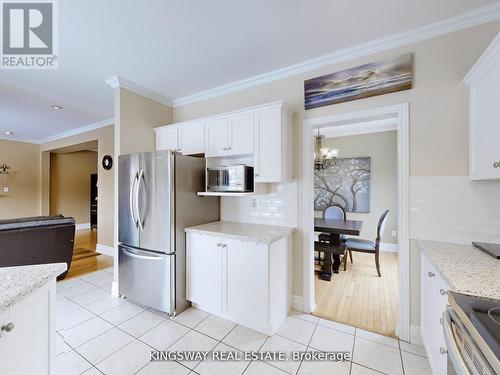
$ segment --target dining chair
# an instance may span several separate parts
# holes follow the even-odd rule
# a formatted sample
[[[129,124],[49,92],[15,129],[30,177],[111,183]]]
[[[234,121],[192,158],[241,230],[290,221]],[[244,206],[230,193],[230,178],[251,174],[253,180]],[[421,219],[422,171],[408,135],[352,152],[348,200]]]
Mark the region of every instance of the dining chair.
[[[323,212],[323,219],[331,219],[346,220],[346,212],[344,208],[338,205],[334,205],[327,207]],[[323,233],[319,234],[318,239],[321,242],[329,242],[330,238],[330,234],[328,233]],[[344,242],[346,238],[342,235],[341,238]]]
[[[379,258],[380,243],[382,235],[384,231],[388,216],[390,210],[385,210],[380,217],[378,222],[377,229],[377,236],[375,241],[361,239],[351,238],[347,239],[346,243],[347,249],[350,255],[351,261],[352,263],[352,252],[370,253],[375,255],[375,261],[377,272],[379,277],[381,277]]]
[[[326,208],[323,212],[323,219],[331,219],[346,220],[346,212],[343,207],[337,205],[333,205]],[[330,243],[330,233],[320,233],[318,236],[318,241],[322,243]],[[323,253],[318,251],[318,256],[314,260],[319,262],[320,265],[324,258]],[[342,235],[341,238],[342,242],[345,242],[346,240],[345,236]],[[344,269],[345,271],[345,266]]]

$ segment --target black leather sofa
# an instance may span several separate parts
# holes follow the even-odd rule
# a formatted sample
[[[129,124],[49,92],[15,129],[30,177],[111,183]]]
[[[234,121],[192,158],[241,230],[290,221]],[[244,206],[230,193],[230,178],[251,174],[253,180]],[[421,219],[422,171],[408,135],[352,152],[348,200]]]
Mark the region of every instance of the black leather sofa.
[[[75,220],[70,217],[65,217],[61,215],[54,216],[42,216],[16,219],[0,220],[0,267],[15,266],[64,262],[70,267],[72,258],[75,232]],[[66,276],[68,270],[58,277],[58,281]]]

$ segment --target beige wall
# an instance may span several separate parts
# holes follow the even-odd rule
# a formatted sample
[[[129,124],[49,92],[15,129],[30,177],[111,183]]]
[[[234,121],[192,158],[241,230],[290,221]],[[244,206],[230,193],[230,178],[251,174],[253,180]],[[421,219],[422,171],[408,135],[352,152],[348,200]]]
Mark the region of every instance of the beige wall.
[[[366,57],[319,69],[211,99],[176,108],[173,121],[177,122],[282,99],[284,99],[294,116],[293,124],[294,142],[293,163],[294,175],[299,178],[299,217],[301,217],[301,200],[300,131],[303,119],[320,116],[408,102],[410,106],[410,174],[414,176],[451,175],[468,175],[468,109],[467,90],[461,82],[463,77],[500,30],[500,21],[485,24]],[[412,90],[384,95],[305,111],[303,89],[304,80],[362,64],[400,55],[409,52],[414,53],[414,86]],[[293,294],[302,295],[302,227],[294,234]],[[418,255],[412,246],[411,262],[412,304],[412,324],[419,324],[418,309]]]
[[[0,175],[0,219],[34,216],[40,215],[41,211],[40,198],[40,152],[39,145],[21,142],[0,140],[0,165],[6,164],[11,167],[6,179],[4,175]],[[3,193],[4,182],[6,182],[9,189],[8,193]]]
[[[50,156],[50,215],[60,214],[73,217],[77,224],[81,224],[90,223],[90,188],[91,174],[97,173],[97,152],[87,151],[79,151],[81,152],[63,153],[65,154],[53,153]]]
[[[361,213],[347,212],[348,219],[364,221],[360,237],[366,239],[375,239],[378,221],[381,213],[389,208],[390,212],[382,239],[383,243],[397,243],[397,238],[391,236],[391,232],[397,229],[397,202],[398,198],[397,191],[397,135],[396,131],[332,138],[323,139],[323,147],[339,148],[341,158],[362,157],[371,157],[370,192],[370,213]],[[321,218],[322,212],[318,211],[314,214]]]
[[[86,142],[97,140],[98,144],[98,171],[97,169],[99,186],[98,213],[98,244],[113,247],[114,245],[114,172],[116,169],[116,159],[111,170],[105,170],[102,166],[101,161],[104,155],[114,155],[114,126],[111,125],[106,127],[83,133],[40,145],[42,153],[42,202],[43,212],[48,212],[49,208],[50,176],[50,150],[56,149]]]
[[[115,120],[117,125],[118,137],[120,145],[119,154],[124,154],[137,152],[152,151],[155,149],[155,135],[152,129],[162,125],[171,124],[173,120],[173,108],[125,89],[120,88],[115,90]]]

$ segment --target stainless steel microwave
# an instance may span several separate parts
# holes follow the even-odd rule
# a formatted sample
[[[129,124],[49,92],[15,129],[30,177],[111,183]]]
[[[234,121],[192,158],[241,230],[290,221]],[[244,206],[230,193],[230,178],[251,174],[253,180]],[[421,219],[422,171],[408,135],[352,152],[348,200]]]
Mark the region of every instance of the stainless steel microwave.
[[[246,165],[230,165],[228,166],[223,166],[211,168],[207,168],[207,191],[218,192],[254,192],[254,168]]]

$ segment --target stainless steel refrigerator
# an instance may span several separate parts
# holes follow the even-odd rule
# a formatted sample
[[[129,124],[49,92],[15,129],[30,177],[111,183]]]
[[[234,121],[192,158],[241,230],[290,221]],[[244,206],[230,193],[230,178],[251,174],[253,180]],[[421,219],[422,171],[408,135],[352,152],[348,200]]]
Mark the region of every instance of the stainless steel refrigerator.
[[[190,306],[185,297],[185,227],[216,221],[219,217],[218,200],[214,197],[199,197],[196,192],[205,191],[205,159],[181,155],[170,151],[159,151],[133,154],[120,155],[118,160],[119,176],[119,225],[118,230],[119,252],[119,294],[138,303],[172,315],[178,314]]]

